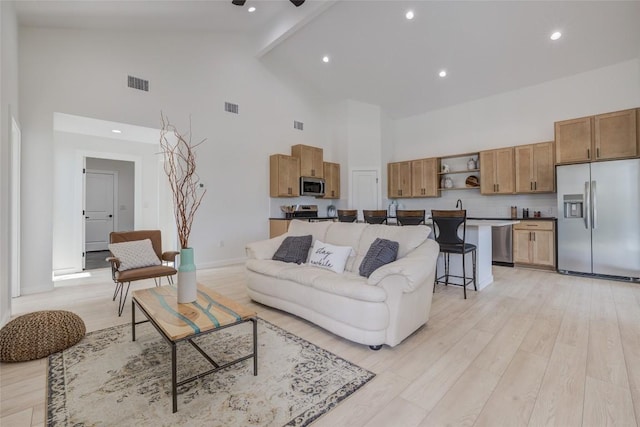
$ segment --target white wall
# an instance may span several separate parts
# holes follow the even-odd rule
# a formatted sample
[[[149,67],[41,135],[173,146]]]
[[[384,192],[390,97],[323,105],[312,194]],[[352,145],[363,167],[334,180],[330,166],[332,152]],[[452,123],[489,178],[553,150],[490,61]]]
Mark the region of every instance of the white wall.
[[[392,157],[386,161],[396,161],[456,154],[517,145],[554,140],[554,121],[564,120],[640,106],[640,58],[542,84],[403,119],[394,121],[394,148]],[[445,191],[440,199],[405,199],[398,201],[407,208],[450,209],[455,207],[456,199],[462,198],[471,216],[509,216],[509,206],[517,205],[519,213],[524,206],[556,217],[556,195],[480,196],[478,190],[463,191]]]
[[[22,256],[40,261],[22,272],[24,290],[33,291],[51,289],[53,231],[52,206],[52,183],[54,150],[52,126],[53,112],[59,112],[155,128],[159,128],[162,109],[183,133],[188,130],[189,114],[192,118],[194,140],[208,139],[198,150],[198,171],[207,188],[207,193],[193,224],[190,245],[196,248],[196,264],[201,267],[213,266],[243,259],[246,242],[268,237],[268,217],[270,213],[270,200],[268,196],[268,156],[273,153],[289,152],[291,144],[302,143],[325,147],[327,136],[324,109],[301,96],[266,70],[252,55],[251,46],[245,39],[228,35],[150,33],[39,29],[22,27],[20,31],[21,113],[23,132],[23,224],[29,224],[23,236]],[[127,73],[150,80],[150,93],[141,92],[126,87]],[[224,113],[224,101],[239,103],[240,115]],[[293,128],[293,120],[305,122],[305,130],[301,132]],[[158,195],[144,194],[150,200]]]
[[[124,161],[108,159],[92,158],[86,158],[86,170],[109,171],[113,171],[118,173],[118,183],[117,194],[118,200],[116,205],[117,217],[117,223],[114,224],[114,231],[125,231],[134,230],[134,163],[129,161]],[[156,152],[158,152],[158,147],[154,147]]]
[[[9,232],[10,220],[10,134],[11,130],[10,123],[11,114],[19,122],[18,99],[18,26],[13,3],[4,1],[0,5],[0,328],[9,320],[11,313],[10,258],[10,236]]]

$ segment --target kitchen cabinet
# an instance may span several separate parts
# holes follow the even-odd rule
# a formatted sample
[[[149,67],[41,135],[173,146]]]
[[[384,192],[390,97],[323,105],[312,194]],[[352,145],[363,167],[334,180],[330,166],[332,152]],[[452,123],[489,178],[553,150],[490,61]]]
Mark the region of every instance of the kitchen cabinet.
[[[556,164],[561,164],[630,158],[640,155],[638,136],[638,109],[626,110],[558,122],[555,122]]]
[[[518,146],[514,147],[515,159],[515,193],[530,193],[553,192],[555,188],[554,145],[552,141],[534,144]]]
[[[270,155],[270,197],[299,197],[299,180],[300,158],[279,154]]]
[[[323,156],[323,149],[316,147],[299,144],[291,147],[291,155],[300,159],[299,172],[299,176],[323,178],[324,177]]]
[[[481,194],[489,195],[498,194],[510,194],[514,193],[515,186],[514,171],[514,151],[513,147],[484,151],[480,152],[480,182]]]
[[[323,167],[324,171],[325,187],[325,194],[324,199],[340,199],[340,166],[338,163],[324,162]]]
[[[286,233],[291,222],[292,221],[287,219],[283,220],[275,219],[277,220],[269,219],[269,238],[273,238],[281,235]]]
[[[411,161],[405,161],[403,162],[388,163],[388,198],[411,197]]]
[[[553,221],[532,221],[523,221],[513,226],[513,255],[514,263],[522,265],[527,265],[543,267],[552,269],[555,268],[555,227]]]
[[[439,197],[438,184],[438,158],[428,158],[428,159],[411,160],[411,197]]]
[[[480,188],[479,184],[478,173],[481,169],[478,169],[479,153],[476,152],[443,157],[439,158],[440,164],[438,175],[439,179],[439,190],[443,191],[456,190],[467,190]]]

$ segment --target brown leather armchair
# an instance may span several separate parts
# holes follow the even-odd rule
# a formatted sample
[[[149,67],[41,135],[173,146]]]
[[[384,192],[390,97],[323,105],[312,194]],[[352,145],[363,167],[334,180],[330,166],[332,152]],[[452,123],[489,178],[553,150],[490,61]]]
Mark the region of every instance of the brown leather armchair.
[[[118,315],[121,316],[130,286],[130,282],[140,280],[153,278],[155,282],[156,286],[160,286],[162,277],[167,277],[169,283],[173,283],[173,276],[178,273],[175,268],[175,257],[180,253],[176,251],[162,252],[161,245],[161,234],[160,230],[137,230],[139,231],[117,232],[110,232],[110,243],[120,243],[150,239],[154,251],[162,265],[156,265],[125,270],[121,270],[121,265],[124,260],[114,256],[105,259],[111,263],[112,273],[112,278],[116,286],[112,300],[114,301],[119,293],[120,296],[118,310]],[[126,290],[123,297],[124,286],[126,283]],[[172,262],[173,266],[167,264]]]

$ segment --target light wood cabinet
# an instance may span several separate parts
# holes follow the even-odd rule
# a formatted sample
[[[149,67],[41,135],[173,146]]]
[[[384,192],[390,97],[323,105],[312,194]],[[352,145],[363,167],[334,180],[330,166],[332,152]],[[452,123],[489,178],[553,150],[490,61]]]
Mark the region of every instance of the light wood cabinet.
[[[299,197],[299,178],[300,158],[279,154],[270,155],[270,197]]]
[[[273,238],[281,235],[287,232],[290,224],[292,220],[275,220],[271,219],[269,222],[269,238]]]
[[[513,147],[480,152],[480,184],[481,194],[489,195],[496,194],[512,194],[514,191],[514,151]]]
[[[515,193],[530,193],[553,192],[555,187],[554,146],[553,142],[544,142],[535,144],[518,146],[514,147],[515,159]]]
[[[299,176],[324,178],[323,157],[323,149],[316,147],[299,144],[291,147],[291,155],[300,159]]]
[[[438,158],[429,158],[411,161],[411,193],[412,197],[439,197],[438,186]]]
[[[555,266],[555,229],[553,221],[523,221],[514,225],[513,236],[514,263],[524,265],[540,266],[553,269]]]
[[[556,163],[561,164],[608,160],[636,157],[640,155],[638,132],[638,109],[631,109],[587,117],[557,122],[555,123]]]
[[[411,162],[407,161],[403,162],[388,163],[388,198],[411,197]]]
[[[325,196],[322,198],[329,199],[340,199],[340,165],[337,163],[324,162],[323,169],[324,169],[325,189]]]

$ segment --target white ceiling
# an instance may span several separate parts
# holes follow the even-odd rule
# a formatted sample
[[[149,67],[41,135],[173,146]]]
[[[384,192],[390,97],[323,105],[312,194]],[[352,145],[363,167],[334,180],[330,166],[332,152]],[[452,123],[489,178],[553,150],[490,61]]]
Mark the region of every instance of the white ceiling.
[[[256,54],[275,72],[315,93],[334,99],[353,99],[382,106],[392,118],[404,117],[532,85],[640,57],[640,1],[411,1],[389,0],[329,1],[309,0],[297,9],[288,1],[247,0],[245,7],[233,6],[230,0],[198,1],[183,0],[163,1],[23,1],[16,5],[21,25],[56,27],[177,31],[206,31],[244,33],[256,39]],[[552,42],[548,36],[558,29],[564,34],[558,42]],[[408,9],[414,10],[415,18],[410,22],[403,16]],[[253,15],[246,12],[251,4],[259,8]],[[437,74],[443,68],[449,75],[442,80]],[[332,57],[329,64],[321,62],[323,54]]]

